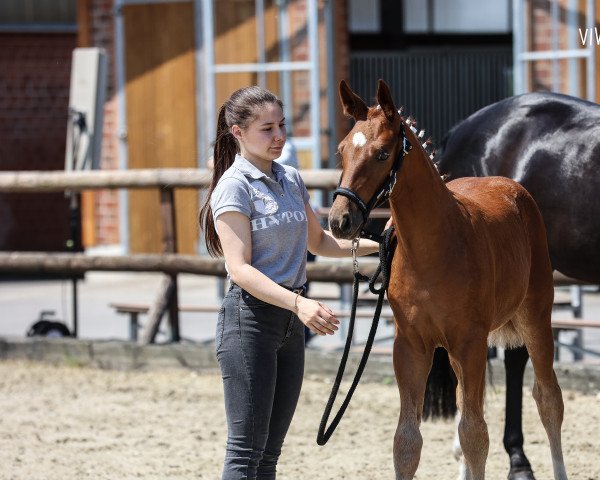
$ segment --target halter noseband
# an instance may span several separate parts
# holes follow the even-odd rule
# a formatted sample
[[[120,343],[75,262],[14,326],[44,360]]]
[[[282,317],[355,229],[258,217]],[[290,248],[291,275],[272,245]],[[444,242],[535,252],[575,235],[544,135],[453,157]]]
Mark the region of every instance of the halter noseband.
[[[402,122],[400,132],[402,139],[402,149],[395,158],[390,174],[373,196],[368,203],[365,203],[353,190],[339,186],[342,178],[333,194],[333,201],[338,194],[346,197],[356,204],[363,214],[365,224],[372,209],[381,204],[384,200],[390,196],[397,180],[397,173],[401,167],[405,155],[410,151],[412,147],[406,138],[404,122]]]

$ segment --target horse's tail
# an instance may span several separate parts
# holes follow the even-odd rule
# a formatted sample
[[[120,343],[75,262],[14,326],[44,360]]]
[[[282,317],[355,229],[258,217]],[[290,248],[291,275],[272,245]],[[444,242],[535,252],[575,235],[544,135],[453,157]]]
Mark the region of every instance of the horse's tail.
[[[434,355],[432,366],[427,382],[424,402],[423,415],[423,419],[452,418],[455,416],[457,410],[456,401],[456,391],[457,379],[450,365],[448,354],[444,348],[436,348]]]

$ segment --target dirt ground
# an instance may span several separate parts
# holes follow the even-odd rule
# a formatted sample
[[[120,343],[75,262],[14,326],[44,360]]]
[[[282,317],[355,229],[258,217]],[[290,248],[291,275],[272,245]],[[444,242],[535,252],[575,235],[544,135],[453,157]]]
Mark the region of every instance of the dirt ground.
[[[126,372],[10,361],[2,361],[0,367],[0,480],[161,479],[219,479],[226,433],[220,378],[217,374],[200,374],[183,369],[142,372]],[[330,389],[331,379],[310,375],[305,381],[301,400],[282,455],[278,479],[393,479],[392,440],[399,408],[396,385],[362,383],[336,433],[325,447],[315,445],[316,432]],[[571,480],[600,480],[600,395],[587,395],[564,390],[565,412],[563,439],[567,469]],[[422,427],[424,446],[417,479],[456,479],[456,465],[451,453],[453,422],[425,422]],[[502,447],[503,390],[488,388],[486,399],[486,415],[490,436],[490,452],[487,465],[488,479],[506,479],[507,457]],[[526,391],[524,418],[526,449],[539,480],[552,479],[550,456],[546,438],[529,391]]]

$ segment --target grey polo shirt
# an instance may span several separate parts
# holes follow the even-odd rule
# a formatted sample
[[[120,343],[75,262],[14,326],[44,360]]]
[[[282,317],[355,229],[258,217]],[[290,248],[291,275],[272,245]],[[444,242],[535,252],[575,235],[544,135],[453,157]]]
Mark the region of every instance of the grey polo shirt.
[[[250,221],[252,245],[252,265],[277,283],[289,287],[300,287],[306,282],[306,257],[308,232],[305,206],[309,201],[309,194],[298,172],[295,168],[274,162],[272,167],[276,180],[271,179],[240,155],[236,155],[233,165],[223,173],[211,196],[210,203],[215,223],[220,214],[231,211],[239,212],[248,217]]]

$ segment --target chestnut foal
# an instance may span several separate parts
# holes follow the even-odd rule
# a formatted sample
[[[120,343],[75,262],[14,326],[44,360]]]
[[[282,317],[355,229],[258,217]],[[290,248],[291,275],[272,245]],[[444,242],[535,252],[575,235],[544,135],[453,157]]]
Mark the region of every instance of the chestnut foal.
[[[339,90],[345,113],[357,121],[339,147],[342,160],[342,177],[329,216],[330,229],[336,237],[350,239],[359,236],[375,197],[388,195],[397,237],[397,244],[392,262],[388,298],[395,316],[394,367],[400,393],[401,411],[394,439],[394,463],[397,480],[412,480],[418,465],[423,441],[419,430],[426,382],[435,348],[441,346],[447,350],[458,380],[457,403],[461,415],[458,432],[470,480],[484,480],[489,441],[483,410],[487,348],[489,344],[504,346],[527,345],[535,373],[533,393],[541,419],[549,438],[555,480],[567,480],[561,445],[561,426],[563,418],[563,401],[553,368],[554,345],[551,324],[553,282],[544,225],[537,206],[527,191],[514,181],[503,177],[461,178],[445,184],[413,131],[408,127],[395,107],[387,84],[380,79],[377,91],[378,106],[371,108],[342,81]]]

